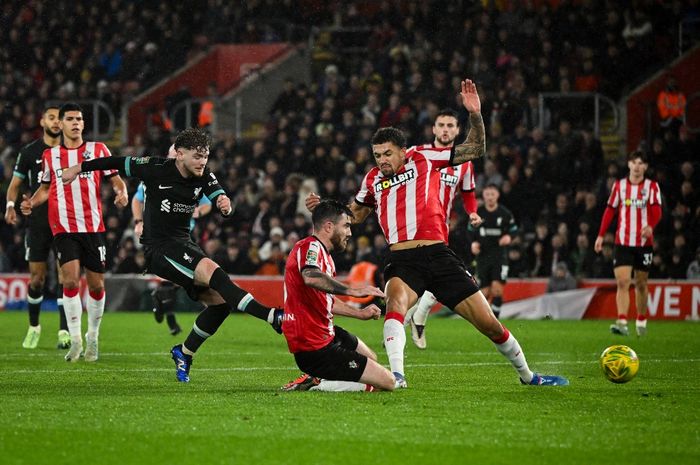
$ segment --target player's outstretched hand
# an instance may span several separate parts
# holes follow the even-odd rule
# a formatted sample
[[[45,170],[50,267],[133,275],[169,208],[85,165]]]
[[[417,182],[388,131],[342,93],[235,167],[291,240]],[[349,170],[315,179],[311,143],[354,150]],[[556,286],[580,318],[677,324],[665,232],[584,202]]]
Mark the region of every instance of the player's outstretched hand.
[[[128,203],[128,196],[125,190],[118,190],[117,189],[115,198],[114,203],[117,207],[121,208],[125,207]]]
[[[598,236],[594,244],[594,250],[596,253],[600,253],[602,251],[603,245],[603,238],[602,236]]]
[[[80,164],[67,168],[62,171],[61,178],[63,184],[68,184],[72,182],[80,173],[81,169],[81,165]]]
[[[381,309],[374,304],[369,304],[371,305],[365,307],[360,310],[358,315],[359,319],[364,320],[368,320],[372,319],[376,320],[380,318],[381,314]]]
[[[313,211],[320,202],[321,201],[320,196],[315,193],[311,192],[306,198],[305,200],[305,204],[306,208],[310,211]]]
[[[30,198],[28,194],[23,194],[23,199],[20,206],[20,209],[23,215],[28,216],[31,214],[32,210],[32,203]]]
[[[220,212],[225,216],[230,215],[232,211],[231,202],[229,197],[225,195],[219,195],[217,198],[216,205]]]
[[[481,105],[479,96],[477,90],[476,86],[473,81],[466,79],[461,82],[461,95],[463,104],[465,108],[471,113],[480,113],[481,109]]]
[[[17,221],[16,211],[14,206],[13,206],[6,208],[6,210],[4,218],[6,223],[10,225],[16,225]]]
[[[367,285],[361,286],[348,288],[347,295],[355,297],[365,297],[369,296],[380,297],[386,297],[383,291],[376,287]]]
[[[473,227],[477,227],[481,225],[483,221],[483,219],[476,212],[472,212],[474,213],[469,214],[469,218],[470,224]]]

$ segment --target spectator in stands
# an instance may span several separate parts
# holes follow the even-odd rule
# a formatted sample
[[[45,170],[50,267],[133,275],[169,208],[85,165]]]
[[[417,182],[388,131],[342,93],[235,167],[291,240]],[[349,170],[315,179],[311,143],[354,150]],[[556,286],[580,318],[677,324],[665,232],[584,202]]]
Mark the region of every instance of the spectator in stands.
[[[525,278],[529,277],[529,269],[521,247],[516,245],[517,246],[511,246],[508,251],[508,265],[509,263],[508,274],[508,278]]]
[[[578,233],[576,240],[576,248],[571,252],[570,261],[572,265],[573,272],[576,278],[585,278],[590,277],[593,273],[593,265],[595,261],[595,256],[590,245],[590,238],[584,233]]]
[[[680,90],[675,77],[671,76],[668,80],[665,88],[657,95],[657,105],[661,127],[670,129],[674,135],[677,135],[678,130],[685,120],[686,100],[684,93]]]
[[[274,246],[280,250],[282,254],[286,255],[290,248],[288,242],[284,238],[284,230],[279,226],[271,228],[269,238],[258,251],[259,256],[262,261],[266,261],[271,258]]]
[[[691,279],[700,280],[700,247],[698,247],[695,252],[695,258],[688,266],[686,273],[686,278]]]
[[[209,128],[214,123],[215,111],[215,107],[219,98],[217,90],[216,83],[210,83],[207,87],[207,97],[199,104],[198,121],[198,126],[202,128]]]
[[[275,243],[269,247],[269,254],[267,259],[263,260],[255,273],[257,275],[274,276],[283,275],[286,259],[286,254],[282,250],[279,243]]]
[[[597,255],[593,263],[591,278],[608,279],[614,279],[613,245],[612,241],[603,243],[602,251],[601,255]]]
[[[548,282],[547,291],[549,293],[559,292],[574,289],[577,287],[576,279],[571,275],[565,262],[559,262],[555,267],[553,273]]]

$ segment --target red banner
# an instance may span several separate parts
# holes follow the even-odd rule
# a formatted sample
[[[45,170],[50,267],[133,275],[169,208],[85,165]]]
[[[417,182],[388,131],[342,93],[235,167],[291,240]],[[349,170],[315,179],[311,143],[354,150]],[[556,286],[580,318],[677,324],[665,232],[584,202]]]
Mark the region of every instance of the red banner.
[[[648,315],[650,319],[683,320],[700,320],[700,281],[681,281],[649,280]],[[260,302],[269,306],[283,306],[283,277],[232,276],[232,280],[242,288],[249,292]],[[595,287],[597,291],[585,312],[584,318],[601,319],[612,319],[616,317],[616,308],[615,299],[616,289],[614,280],[587,280],[580,283],[580,287],[586,288]],[[0,274],[0,309],[4,309],[26,300],[29,274]],[[547,279],[510,280],[505,287],[505,301],[509,302],[543,295],[546,290]],[[630,292],[631,298],[631,308],[634,308],[634,293],[633,288]],[[133,280],[154,279],[148,277],[138,276]],[[121,309],[113,308],[113,310],[134,310],[134,308]],[[108,275],[104,280],[116,279]],[[637,313],[631,312],[629,317],[633,317]],[[85,288],[84,279],[81,288]],[[123,276],[119,279],[129,279]]]

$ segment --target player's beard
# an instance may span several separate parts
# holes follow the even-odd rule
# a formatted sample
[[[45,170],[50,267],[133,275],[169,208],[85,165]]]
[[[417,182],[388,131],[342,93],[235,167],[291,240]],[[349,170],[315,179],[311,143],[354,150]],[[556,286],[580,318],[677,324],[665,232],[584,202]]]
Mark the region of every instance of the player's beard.
[[[444,138],[438,137],[438,142],[444,147],[450,146],[454,143],[455,139],[456,138],[451,138],[450,140],[449,135],[446,141]]]
[[[338,232],[334,232],[330,239],[333,249],[333,251],[343,251],[346,249],[349,238],[348,236],[342,237],[342,234]]]
[[[55,132],[52,131],[48,128],[44,128],[44,133],[51,138],[56,138],[60,136],[61,135],[61,131]]]

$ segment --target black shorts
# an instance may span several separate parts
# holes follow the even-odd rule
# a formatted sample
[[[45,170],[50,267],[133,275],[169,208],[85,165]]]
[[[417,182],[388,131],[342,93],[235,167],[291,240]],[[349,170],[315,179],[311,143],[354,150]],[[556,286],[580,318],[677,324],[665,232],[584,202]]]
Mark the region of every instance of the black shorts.
[[[299,352],[294,354],[297,365],[303,372],[316,377],[329,380],[348,381],[356,382],[360,380],[368,361],[367,357],[357,352],[358,342],[357,337],[338,326],[334,326],[335,334],[333,341],[321,349],[315,351]]]
[[[498,255],[483,256],[479,255],[476,259],[476,272],[481,288],[489,287],[492,282],[497,281],[505,284],[508,276],[508,267],[507,260],[500,254]]]
[[[390,251],[384,275],[386,281],[394,277],[401,278],[419,297],[427,290],[433,293],[438,301],[453,309],[462,301],[479,291],[478,286],[462,261],[444,244],[437,244],[396,251]]]
[[[208,257],[198,245],[191,241],[172,241],[166,243],[162,243],[152,246],[144,246],[147,271],[182,287],[191,299],[197,301],[199,294],[207,290],[207,286],[195,286],[194,281],[194,272],[198,264],[202,259]]]
[[[53,234],[48,226],[44,228],[31,226],[27,228],[25,238],[25,260],[29,262],[46,262],[48,258],[49,253],[53,248],[53,244],[54,238]]]
[[[77,259],[88,270],[98,273],[105,273],[106,249],[102,233],[59,233],[54,238],[54,246],[60,266]]]
[[[632,247],[617,245],[615,245],[614,254],[614,259],[613,263],[614,267],[627,266],[632,266],[634,270],[639,270],[645,272],[649,272],[653,257],[653,249],[651,246],[641,247]]]

